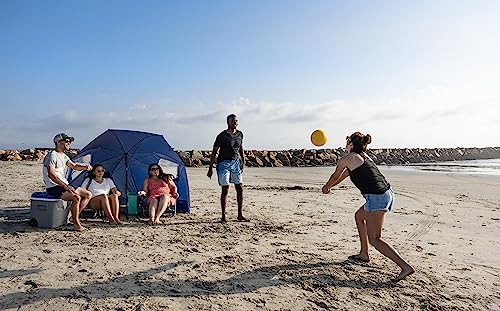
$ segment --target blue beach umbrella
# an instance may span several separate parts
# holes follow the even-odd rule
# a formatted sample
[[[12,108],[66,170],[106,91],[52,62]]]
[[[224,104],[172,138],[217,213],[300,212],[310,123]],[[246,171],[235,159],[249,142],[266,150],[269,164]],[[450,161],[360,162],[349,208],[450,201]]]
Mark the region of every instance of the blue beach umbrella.
[[[121,202],[126,204],[130,193],[136,193],[141,190],[144,179],[148,176],[147,167],[153,163],[159,164],[165,172],[174,175],[174,180],[178,189],[177,212],[190,212],[190,198],[188,180],[185,166],[179,157],[162,135],[137,131],[108,129],[89,143],[73,158],[73,162],[95,164],[100,163],[112,174],[114,182],[122,195]],[[77,187],[81,185],[86,175],[80,171],[69,170],[69,179],[72,186]]]

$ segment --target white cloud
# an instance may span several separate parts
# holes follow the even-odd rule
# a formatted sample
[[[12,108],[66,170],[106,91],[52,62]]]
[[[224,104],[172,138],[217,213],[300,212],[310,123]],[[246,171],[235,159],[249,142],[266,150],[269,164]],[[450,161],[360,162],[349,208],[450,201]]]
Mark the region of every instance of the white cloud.
[[[179,149],[210,149],[216,135],[226,127],[225,118],[230,113],[237,113],[240,123],[240,128],[245,133],[245,148],[264,149],[313,148],[308,139],[310,134],[316,127],[325,129],[330,139],[327,148],[335,148],[343,145],[345,136],[355,131],[369,132],[373,137],[372,147],[446,147],[469,146],[500,146],[498,138],[500,113],[500,93],[495,89],[480,88],[472,84],[459,88],[448,85],[431,86],[404,98],[375,99],[370,101],[338,100],[321,103],[307,103],[256,101],[242,97],[228,103],[220,102],[207,109],[207,105],[184,106],[176,110],[160,104],[136,105],[122,111],[93,111],[91,115],[78,109],[33,120],[18,120],[8,122],[1,129],[4,134],[0,145],[21,145],[27,147],[50,146],[51,137],[58,132],[67,132],[76,137],[76,145],[81,147],[108,128],[116,128],[148,131],[163,134],[172,145]]]

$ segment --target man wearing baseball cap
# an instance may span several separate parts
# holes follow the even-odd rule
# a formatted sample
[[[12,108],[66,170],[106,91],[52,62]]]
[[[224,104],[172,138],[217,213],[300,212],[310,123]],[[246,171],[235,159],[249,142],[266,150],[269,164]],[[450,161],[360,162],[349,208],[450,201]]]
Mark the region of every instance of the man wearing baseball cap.
[[[75,189],[71,186],[66,178],[67,167],[80,171],[85,170],[91,171],[92,167],[90,164],[84,164],[74,163],[65,153],[69,148],[70,144],[74,141],[74,137],[69,136],[64,133],[59,133],[54,138],[55,149],[49,152],[45,157],[43,161],[43,178],[46,188],[47,193],[57,198],[67,201],[72,201],[71,210],[73,222],[75,230],[81,231],[85,229],[81,224],[79,217],[80,213],[87,204],[91,197],[91,192],[80,187]]]

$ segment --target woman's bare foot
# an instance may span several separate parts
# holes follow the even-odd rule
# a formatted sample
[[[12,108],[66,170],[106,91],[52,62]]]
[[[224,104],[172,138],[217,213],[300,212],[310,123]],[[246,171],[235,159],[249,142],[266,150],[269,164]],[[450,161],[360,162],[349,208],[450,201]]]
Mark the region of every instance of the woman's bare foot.
[[[396,278],[392,279],[393,282],[397,282],[402,280],[408,276],[414,273],[416,271],[410,266],[406,267],[408,268],[403,269],[400,273]]]
[[[156,219],[154,223],[154,224],[158,225],[163,223],[162,222],[160,219]]]
[[[73,225],[73,229],[76,231],[80,231],[79,232],[86,230],[86,228],[81,225],[75,225],[77,224]]]
[[[151,219],[147,222],[149,223],[147,224],[152,226],[154,223],[155,222]]]
[[[116,219],[115,221],[117,225],[123,225],[123,221],[122,223],[119,219]]]
[[[348,256],[349,261],[350,260],[364,262],[368,262],[370,261],[369,256],[362,254],[356,254],[358,255],[354,255]]]

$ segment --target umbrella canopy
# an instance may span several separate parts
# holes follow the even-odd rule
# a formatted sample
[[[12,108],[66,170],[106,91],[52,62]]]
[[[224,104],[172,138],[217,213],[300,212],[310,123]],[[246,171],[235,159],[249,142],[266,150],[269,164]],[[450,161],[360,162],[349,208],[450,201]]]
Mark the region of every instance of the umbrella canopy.
[[[182,161],[162,135],[137,131],[108,129],[88,144],[73,158],[74,162],[82,163],[101,164],[112,174],[114,182],[122,194],[121,203],[127,203],[129,192],[135,194],[142,189],[143,180],[148,177],[148,166],[153,163],[159,164],[166,173],[171,173],[178,188],[177,211],[182,212],[190,212],[190,196],[186,169]],[[74,187],[81,186],[86,175],[79,171],[69,170],[69,179]]]

